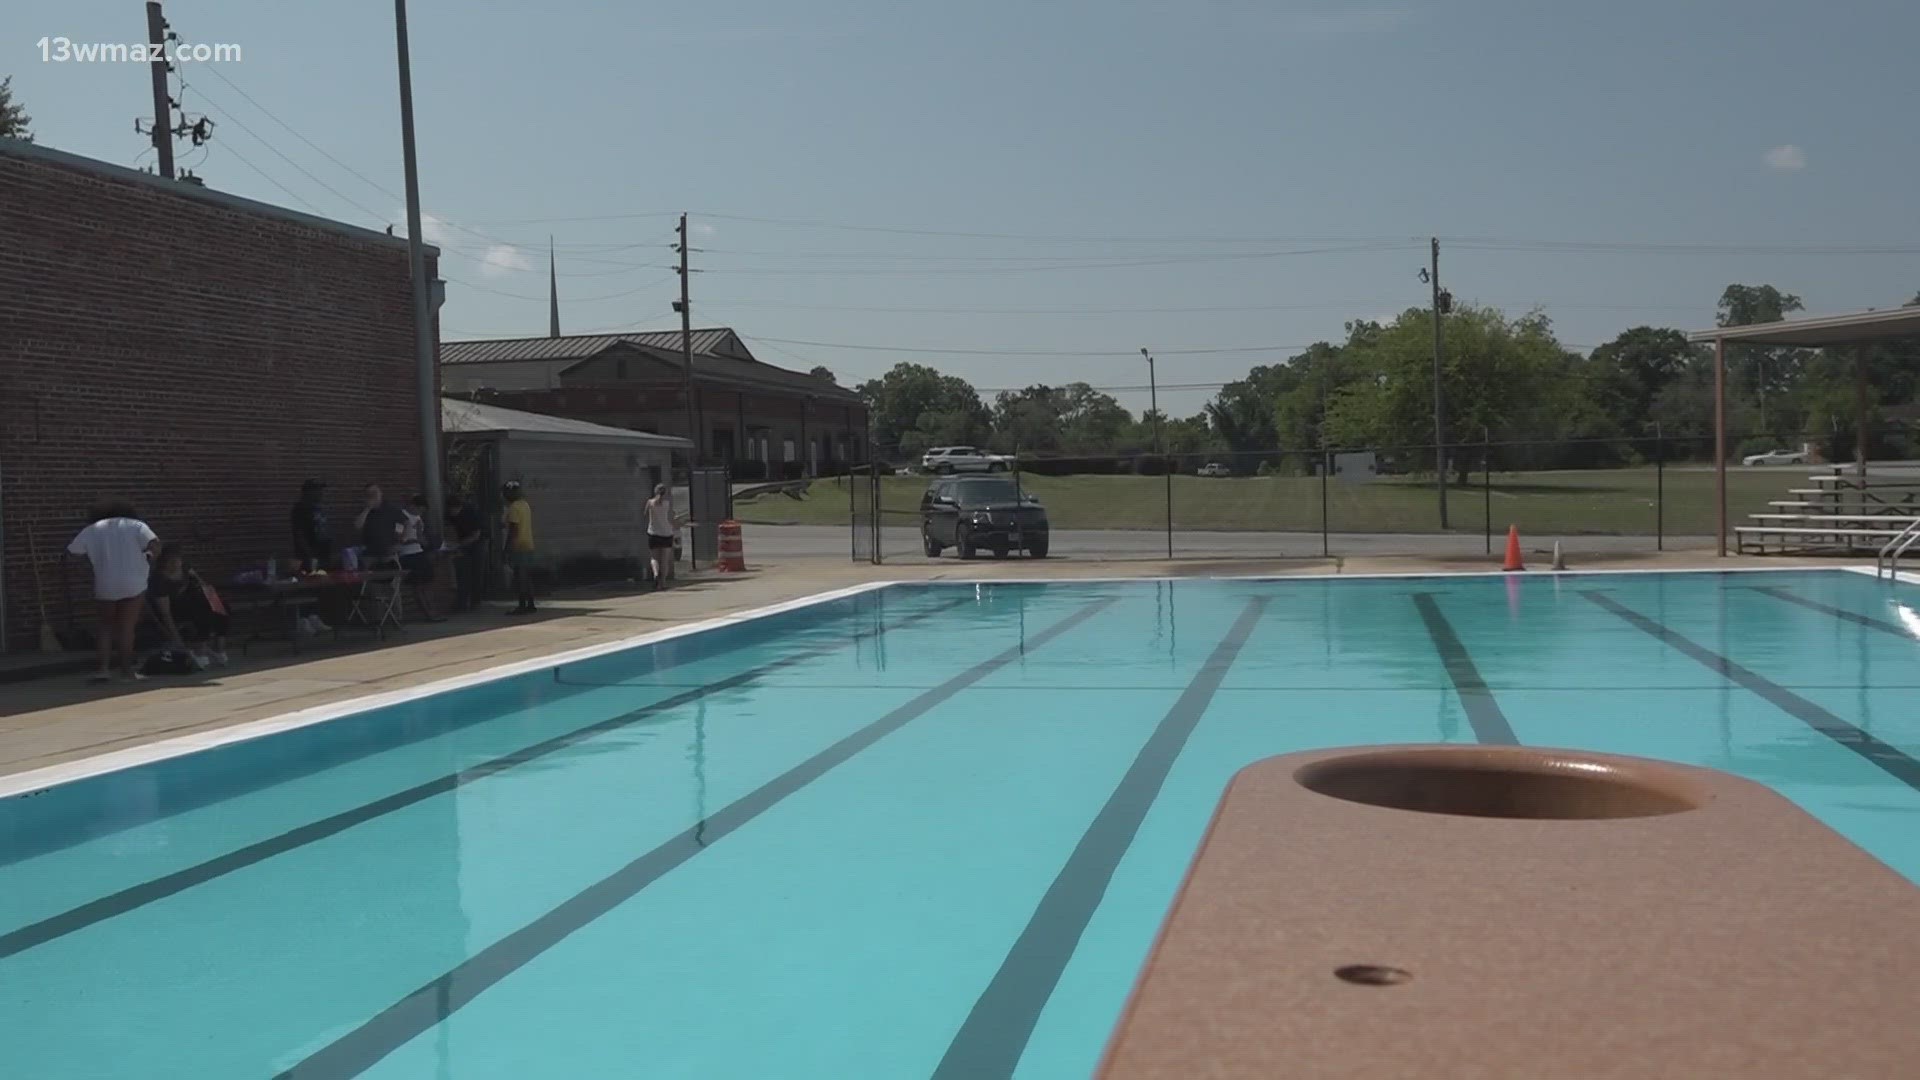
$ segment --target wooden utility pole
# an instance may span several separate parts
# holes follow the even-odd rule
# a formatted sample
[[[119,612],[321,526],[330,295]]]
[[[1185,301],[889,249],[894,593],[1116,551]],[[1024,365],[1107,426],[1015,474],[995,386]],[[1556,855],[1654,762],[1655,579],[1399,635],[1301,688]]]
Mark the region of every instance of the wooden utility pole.
[[[1442,384],[1442,357],[1443,353],[1441,297],[1442,293],[1438,268],[1439,254],[1439,241],[1435,237],[1431,239],[1431,281],[1433,324],[1433,378],[1434,430],[1436,457],[1436,472],[1440,526],[1442,530],[1449,528],[1447,494],[1447,462],[1445,444],[1444,411]]]
[[[689,468],[697,467],[701,458],[701,440],[697,425],[695,399],[696,387],[691,334],[689,243],[688,217],[684,213],[680,215],[677,229],[679,240],[677,247],[679,254],[680,298],[674,306],[681,316],[688,436],[690,440]],[[691,486],[691,471],[688,479]]]
[[[150,0],[146,6],[154,117],[150,134],[158,157],[159,176],[170,179],[175,177],[173,150],[173,111],[168,86],[169,65],[165,55],[167,30],[161,4]]]

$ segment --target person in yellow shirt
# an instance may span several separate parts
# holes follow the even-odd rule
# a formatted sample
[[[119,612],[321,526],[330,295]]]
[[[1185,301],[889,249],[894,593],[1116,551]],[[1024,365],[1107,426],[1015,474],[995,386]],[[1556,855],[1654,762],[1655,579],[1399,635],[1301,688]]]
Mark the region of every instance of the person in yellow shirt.
[[[519,481],[509,481],[503,485],[503,496],[506,504],[502,519],[506,535],[506,558],[511,570],[518,604],[510,614],[518,615],[536,612],[532,576],[535,547],[532,509],[524,496]]]

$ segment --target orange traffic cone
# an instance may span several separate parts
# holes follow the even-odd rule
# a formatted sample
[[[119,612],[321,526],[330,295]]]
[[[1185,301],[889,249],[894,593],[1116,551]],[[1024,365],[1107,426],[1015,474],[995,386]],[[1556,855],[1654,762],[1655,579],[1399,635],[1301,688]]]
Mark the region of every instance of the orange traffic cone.
[[[1510,525],[1506,548],[1503,570],[1507,572],[1525,571],[1521,552],[1519,536],[1516,525]]]

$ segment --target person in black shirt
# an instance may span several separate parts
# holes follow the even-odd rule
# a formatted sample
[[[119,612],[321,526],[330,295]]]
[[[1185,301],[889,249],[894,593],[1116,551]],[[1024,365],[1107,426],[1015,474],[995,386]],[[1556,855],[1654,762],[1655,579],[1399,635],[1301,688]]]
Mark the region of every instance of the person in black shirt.
[[[164,544],[153,564],[146,597],[171,646],[189,651],[189,644],[183,628],[193,631],[194,640],[205,644],[190,649],[202,667],[208,661],[224,666],[228,661],[226,641],[230,620],[224,610],[216,610],[205,583],[186,561],[179,543]]]
[[[326,513],[322,505],[325,488],[324,483],[317,479],[308,479],[302,485],[299,499],[292,508],[291,525],[295,558],[299,561],[301,569],[310,570],[326,569],[330,567],[332,556],[332,538]]]
[[[447,499],[448,530],[455,548],[456,588],[456,610],[467,611],[479,606],[481,587],[486,565],[485,530],[481,512],[456,493]]]
[[[365,490],[367,502],[356,520],[365,550],[361,560],[363,569],[379,568],[384,569],[397,565],[397,549],[406,531],[406,518],[399,507],[387,501],[379,484],[369,484]]]

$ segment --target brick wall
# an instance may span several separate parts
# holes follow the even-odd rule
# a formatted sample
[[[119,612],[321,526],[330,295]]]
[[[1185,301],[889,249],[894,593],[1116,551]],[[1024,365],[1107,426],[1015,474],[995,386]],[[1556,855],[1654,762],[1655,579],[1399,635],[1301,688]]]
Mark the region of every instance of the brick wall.
[[[288,512],[304,476],[326,478],[336,519],[349,522],[362,484],[378,480],[398,494],[419,489],[421,474],[408,257],[404,242],[54,153],[0,147],[0,521],[6,536],[0,555],[10,647],[30,647],[38,615],[28,541],[31,527],[55,625],[62,625],[59,554],[98,499],[131,498],[164,539],[184,539],[199,562],[216,570],[289,552]],[[92,594],[85,570],[74,569],[74,595],[84,603]]]

